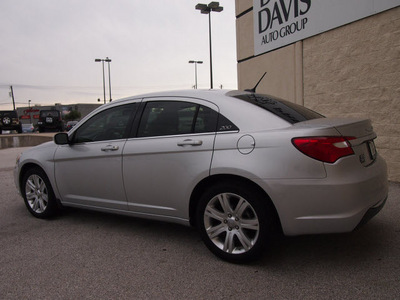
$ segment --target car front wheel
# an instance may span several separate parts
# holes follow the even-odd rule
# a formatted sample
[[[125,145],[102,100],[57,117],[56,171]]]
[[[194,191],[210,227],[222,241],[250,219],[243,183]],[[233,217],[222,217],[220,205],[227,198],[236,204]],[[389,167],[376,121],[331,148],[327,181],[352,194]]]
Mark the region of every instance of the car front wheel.
[[[45,173],[41,169],[37,168],[32,168],[25,173],[23,178],[22,185],[22,194],[26,205],[30,213],[36,217],[41,218],[48,218],[53,216],[58,212],[58,208],[54,193],[51,186],[49,181]]]
[[[251,189],[239,186],[241,184],[222,184],[213,187],[203,194],[200,200],[197,213],[197,222],[204,242],[209,249],[217,256],[225,260],[236,263],[245,262],[257,259],[261,254],[266,240],[268,236],[268,232],[272,229],[270,225],[272,220],[265,197],[259,193]]]

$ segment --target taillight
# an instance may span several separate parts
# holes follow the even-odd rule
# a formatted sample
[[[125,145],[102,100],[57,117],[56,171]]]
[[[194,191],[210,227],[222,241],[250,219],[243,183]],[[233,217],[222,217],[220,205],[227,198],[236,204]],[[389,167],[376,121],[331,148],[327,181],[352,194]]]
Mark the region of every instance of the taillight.
[[[306,155],[310,157],[324,162],[331,163],[336,162],[339,158],[347,156],[354,154],[354,152],[350,145],[349,140],[355,139],[355,137],[301,137],[297,138],[293,138],[292,141],[293,145],[300,151]]]

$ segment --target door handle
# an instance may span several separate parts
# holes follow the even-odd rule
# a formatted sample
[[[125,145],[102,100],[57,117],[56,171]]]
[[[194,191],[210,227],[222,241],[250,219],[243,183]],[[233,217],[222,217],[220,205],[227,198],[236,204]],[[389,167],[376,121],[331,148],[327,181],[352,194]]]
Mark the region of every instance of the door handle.
[[[101,151],[116,151],[120,148],[118,146],[112,145],[108,145],[106,146],[101,148]]]
[[[199,140],[194,140],[188,139],[181,142],[178,142],[177,146],[198,146],[202,145],[203,141]]]

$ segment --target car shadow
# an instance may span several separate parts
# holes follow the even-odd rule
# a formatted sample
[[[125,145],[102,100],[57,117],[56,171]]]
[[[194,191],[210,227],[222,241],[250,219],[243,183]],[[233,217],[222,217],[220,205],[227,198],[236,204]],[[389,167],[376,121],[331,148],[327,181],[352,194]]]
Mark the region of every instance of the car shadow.
[[[303,266],[319,264],[323,266],[335,264],[336,266],[352,264],[363,264],[368,261],[381,259],[389,237],[387,233],[390,225],[378,220],[374,220],[359,229],[349,233],[299,236],[295,237],[278,237],[268,245],[262,258],[247,265],[270,268],[279,268],[283,265],[292,265]],[[125,235],[138,236],[145,239],[154,240],[166,238],[177,247],[183,246],[187,243],[202,244],[200,236],[196,229],[177,224],[99,212],[78,209],[68,208],[57,219],[63,222],[72,223],[78,226],[87,226],[94,227],[99,230],[111,230]],[[202,245],[205,254],[209,253],[210,258],[217,259]]]
[[[284,264],[293,264],[306,266],[309,264],[319,264],[323,266],[333,265],[338,266],[345,266],[350,265],[355,266],[358,264],[362,265],[369,262],[382,260],[384,258],[386,249],[390,243],[390,238],[389,234],[391,226],[378,220],[374,220],[353,232],[337,234],[309,235],[293,237],[282,237],[272,243],[261,260],[257,263],[266,266],[278,266]]]
[[[196,229],[178,224],[165,222],[160,221],[129,216],[95,211],[68,207],[63,209],[62,213],[55,218],[64,222],[72,222],[81,225],[85,225],[94,226],[99,229],[103,228],[107,230],[111,229],[117,231],[134,234],[135,235],[142,234],[146,234],[146,236],[163,236],[167,235],[171,237],[174,236],[177,241],[182,237],[189,237],[194,235],[196,239],[201,239],[196,237]]]

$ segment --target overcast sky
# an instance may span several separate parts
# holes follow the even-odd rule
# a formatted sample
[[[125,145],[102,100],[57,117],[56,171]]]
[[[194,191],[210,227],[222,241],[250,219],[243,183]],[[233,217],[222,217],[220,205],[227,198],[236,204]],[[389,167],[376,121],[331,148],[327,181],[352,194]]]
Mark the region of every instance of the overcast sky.
[[[102,64],[94,62],[95,58],[110,58],[112,97],[114,99],[155,91],[191,88],[194,84],[194,65],[187,62],[191,60],[201,60],[205,63],[198,66],[198,88],[210,88],[208,29],[208,16],[200,13],[195,7],[199,0],[62,0],[0,0],[0,110],[11,109],[10,85],[13,86],[17,107],[27,106],[29,99],[32,104],[79,103],[97,103],[98,98],[103,99]],[[237,89],[235,14],[233,0],[219,0],[224,9],[221,13],[212,13],[212,34],[214,87]],[[106,91],[108,100],[108,76],[106,72]],[[211,1],[199,2],[207,4]]]

